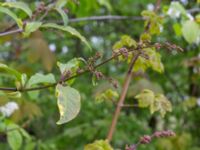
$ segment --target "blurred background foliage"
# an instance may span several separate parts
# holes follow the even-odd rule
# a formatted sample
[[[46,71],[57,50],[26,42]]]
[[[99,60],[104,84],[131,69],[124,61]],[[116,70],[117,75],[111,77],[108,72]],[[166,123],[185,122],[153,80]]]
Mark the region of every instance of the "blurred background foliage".
[[[176,150],[200,150],[200,52],[199,41],[190,43],[183,37],[181,27],[183,20],[178,17],[173,18],[172,14],[166,15],[172,1],[164,0],[161,5],[161,13],[164,14],[164,23],[162,31],[160,35],[153,38],[153,42],[164,42],[168,41],[176,44],[180,46],[184,49],[184,53],[168,52],[162,48],[160,51],[165,70],[162,75],[151,70],[147,70],[144,74],[138,74],[134,75],[126,100],[127,103],[134,103],[134,96],[139,93],[142,89],[147,88],[157,92],[164,93],[173,105],[173,111],[162,118],[157,114],[151,115],[147,109],[135,108],[124,108],[119,119],[112,143],[113,147],[123,149],[125,144],[131,144],[136,142],[141,135],[150,134],[154,131],[159,130],[170,129],[176,132],[177,136],[171,139],[160,139],[146,146],[141,146],[139,150]],[[82,57],[87,59],[97,52],[103,53],[103,58],[106,58],[112,54],[112,47],[116,41],[118,41],[122,35],[129,35],[135,39],[139,39],[140,35],[144,30],[144,22],[141,16],[141,12],[146,9],[152,9],[155,0],[81,0],[79,1],[69,1],[65,7],[69,18],[74,18],[109,15],[132,16],[137,17],[120,20],[110,20],[69,22],[69,25],[77,29],[81,34],[85,36],[93,48],[92,52],[77,38],[65,33],[59,31],[47,30],[36,31],[28,38],[23,38],[18,34],[6,36],[0,38],[0,61],[30,76],[36,72],[47,73],[53,73],[59,80],[59,72],[55,62],[66,62],[75,57]],[[15,99],[9,98],[2,95],[0,99],[0,104],[3,105],[9,101],[16,101],[20,108],[7,120],[14,122],[25,129],[34,139],[30,142],[25,142],[22,149],[29,150],[37,149],[46,150],[82,150],[85,144],[92,142],[97,139],[104,139],[107,134],[114,110],[114,106],[109,102],[95,103],[95,94],[103,88],[111,86],[105,81],[99,81],[95,88],[92,84],[92,75],[88,74],[77,78],[73,86],[80,91],[82,100],[81,112],[75,119],[68,123],[63,125],[55,125],[59,117],[54,90],[53,88],[46,90],[24,93],[21,98]],[[126,63],[118,63],[114,61],[98,69],[106,75],[118,80],[121,86],[127,67]],[[196,0],[181,0],[180,3],[186,10],[197,10],[189,12],[193,18],[200,14],[199,5]],[[11,20],[0,13],[0,31],[4,31],[4,29],[12,24]],[[44,21],[63,23],[61,18],[58,13],[50,12]],[[0,85],[13,87],[12,78],[7,78],[4,74],[0,74]],[[5,150],[10,150],[4,132],[0,136],[0,149]],[[38,0],[23,0],[33,9],[40,1]],[[24,12],[15,10],[16,14],[22,18],[25,18]],[[48,0],[42,1],[48,4]],[[187,30],[193,32],[189,27]]]

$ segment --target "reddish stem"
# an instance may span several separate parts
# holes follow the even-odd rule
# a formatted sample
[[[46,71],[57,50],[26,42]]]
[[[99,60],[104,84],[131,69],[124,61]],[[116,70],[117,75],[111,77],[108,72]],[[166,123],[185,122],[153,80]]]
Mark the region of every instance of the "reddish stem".
[[[119,100],[116,108],[115,111],[112,121],[109,132],[108,133],[107,137],[108,141],[112,141],[111,140],[113,136],[114,131],[116,127],[117,122],[121,111],[121,109],[124,103],[126,94],[127,94],[127,92],[132,76],[132,70],[135,63],[140,54],[141,53],[137,53],[132,59],[130,64],[129,67],[127,74],[125,78],[124,85],[123,83],[123,88],[121,93],[120,98]]]

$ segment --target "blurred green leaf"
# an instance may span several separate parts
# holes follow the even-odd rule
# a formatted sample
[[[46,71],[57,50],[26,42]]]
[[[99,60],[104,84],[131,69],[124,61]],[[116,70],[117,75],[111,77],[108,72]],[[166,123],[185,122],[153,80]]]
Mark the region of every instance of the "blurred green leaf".
[[[64,7],[68,0],[57,0],[56,3],[56,8],[60,8]]]
[[[5,2],[0,5],[10,7],[20,9],[23,11],[30,17],[32,16],[32,11],[28,6],[26,3],[22,2]]]
[[[105,91],[101,93],[97,93],[95,97],[95,101],[99,103],[105,101],[115,101],[119,96],[119,94],[115,91],[111,89],[109,89],[105,90]]]
[[[21,81],[21,75],[22,77],[21,73],[20,73],[14,69],[8,67],[7,65],[3,64],[0,63],[0,72],[5,72],[11,75],[15,76],[18,81]]]
[[[86,61],[82,58],[74,58],[72,59],[66,63],[57,62],[58,67],[59,67],[60,71],[62,74],[67,72],[65,71],[71,71],[71,73],[75,73],[75,72],[78,68],[80,66],[80,62],[84,62]]]
[[[145,89],[141,92],[141,93],[135,96],[135,97],[138,101],[139,105],[139,107],[149,107],[151,113],[152,115],[155,111],[159,111],[162,117],[164,117],[167,111],[171,112],[172,110],[172,106],[169,100],[162,94],[154,94],[151,90]]]
[[[6,96],[10,98],[20,98],[22,94],[20,93],[22,92],[17,91],[15,92],[5,92]]]
[[[120,40],[121,41],[116,42],[113,47],[113,50],[115,50],[125,47],[132,48],[136,48],[137,46],[137,42],[129,36],[127,35],[123,35]]]
[[[191,44],[191,43],[195,43],[197,40],[197,38],[200,38],[200,26],[194,21],[189,20],[185,22],[184,21],[182,28],[182,29],[183,36],[187,42]]]
[[[107,140],[96,140],[95,142],[91,144],[87,144],[84,148],[84,150],[114,150],[111,146]]]
[[[31,33],[39,29],[39,28],[42,24],[42,22],[27,22],[25,27],[25,31],[23,33],[24,37],[28,37]]]
[[[11,128],[11,131],[7,132],[7,139],[10,146],[12,150],[20,150],[22,145],[22,139],[23,141],[22,136],[19,130],[18,129],[14,129],[12,130]]]
[[[53,28],[64,31],[68,32],[73,35],[77,37],[88,46],[88,47],[91,51],[91,48],[89,44],[85,38],[86,37],[84,37],[75,29],[70,26],[63,26],[52,23],[48,23],[41,26],[44,28]]]
[[[14,19],[14,20],[17,24],[20,29],[24,28],[23,27],[23,23],[22,20],[15,15],[15,13],[14,13],[8,9],[0,6],[0,12],[3,13],[7,14],[8,15],[13,19]]]
[[[147,107],[151,105],[152,105],[152,104],[154,101],[155,96],[153,92],[151,90],[145,89],[141,92],[141,93],[135,96],[135,97],[138,101],[139,105],[139,107]]]
[[[167,111],[170,112],[172,111],[172,106],[169,100],[162,94],[156,94],[154,101],[150,107],[150,110],[152,114],[156,111],[159,111],[162,117],[164,117]]]
[[[61,8],[55,8],[55,9],[61,16],[63,20],[64,26],[67,26],[68,22],[68,17],[64,10]]]
[[[56,83],[56,81],[54,75],[51,73],[50,73],[46,75],[39,73],[34,74],[36,75],[31,76],[31,77],[28,81],[27,86],[30,87],[34,85],[44,83],[42,84],[49,83]]]
[[[177,36],[181,36],[182,35],[181,26],[179,23],[175,23],[174,25],[173,23],[173,28]]]
[[[112,11],[112,7],[109,1],[110,0],[98,0],[99,4],[104,6],[110,11]]]

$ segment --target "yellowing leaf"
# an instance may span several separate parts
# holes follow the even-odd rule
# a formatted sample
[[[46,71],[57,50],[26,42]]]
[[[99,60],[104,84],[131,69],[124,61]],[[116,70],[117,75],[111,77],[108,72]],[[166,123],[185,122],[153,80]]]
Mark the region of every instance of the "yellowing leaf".
[[[152,113],[156,112],[154,111],[159,111],[162,117],[164,117],[167,111],[171,112],[172,110],[172,106],[170,101],[162,94],[157,94],[155,97],[154,101],[150,107],[151,114]]]
[[[145,89],[141,92],[141,93],[135,96],[135,97],[138,101],[139,105],[139,107],[147,107],[151,105],[154,101],[155,96],[153,92],[151,90]]]
[[[120,40],[121,41],[116,42],[113,47],[113,50],[119,49],[123,47],[134,48],[138,47],[137,46],[137,45],[136,41],[129,36],[127,35],[123,35]]]
[[[78,114],[80,110],[81,104],[80,100],[80,96],[79,92],[75,89],[68,86],[65,87],[60,84],[58,84],[56,88],[57,103],[59,110],[60,114],[60,118],[57,124],[61,124],[66,123],[70,121],[75,118]]]
[[[91,144],[87,144],[84,148],[84,150],[114,150],[111,146],[107,140],[99,140],[95,141],[95,142]]]
[[[187,108],[192,108],[196,106],[197,104],[197,98],[195,97],[189,97],[188,99],[184,100],[182,104],[184,105],[182,106],[185,106]]]
[[[111,89],[108,89],[103,92],[104,93],[99,93],[95,96],[95,100],[98,102],[108,101],[112,101],[116,100],[119,96],[119,94],[115,91]]]
[[[153,49],[144,49],[144,50],[149,57],[149,63],[151,64],[149,64],[152,69],[160,73],[162,73],[164,71],[164,67],[161,61],[161,55]]]
[[[149,27],[147,28],[150,30],[148,30],[151,35],[156,34],[160,34],[162,25],[162,17],[158,16],[154,11],[144,10],[142,13],[142,15],[145,19],[146,20],[145,23],[145,28]]]
[[[149,107],[151,114],[152,114],[157,111],[159,111],[162,117],[164,117],[167,111],[170,112],[172,111],[172,106],[170,101],[162,94],[157,94],[155,95],[151,90],[145,89],[141,92],[141,93],[135,96],[135,97],[138,101],[139,105],[139,107]]]
[[[160,73],[162,73],[164,71],[164,67],[161,61],[161,56],[158,52],[157,53],[155,49],[148,48],[144,48],[146,49],[143,49],[144,53],[148,56],[148,59],[145,58],[140,56],[136,61],[135,65],[133,69],[135,71],[139,71],[139,70],[144,72],[147,68],[151,68],[156,71]]]

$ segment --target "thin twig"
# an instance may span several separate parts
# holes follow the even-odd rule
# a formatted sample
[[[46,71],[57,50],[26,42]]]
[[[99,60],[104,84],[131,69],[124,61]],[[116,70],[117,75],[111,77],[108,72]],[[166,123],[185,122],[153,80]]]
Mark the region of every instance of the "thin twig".
[[[22,29],[16,29],[14,30],[13,30],[5,32],[0,33],[0,37],[3,36],[11,35],[12,34],[19,33],[23,31]]]
[[[124,104],[120,107],[139,107],[138,104]]]
[[[110,15],[106,16],[95,16],[87,17],[79,18],[75,18],[69,19],[69,22],[74,23],[85,21],[98,21],[113,20],[132,20],[136,21],[140,20],[144,20],[144,18],[139,16],[115,16]],[[22,32],[24,30],[18,29],[8,31],[8,29],[13,29],[11,28],[15,27],[15,24],[13,25],[4,31],[7,31],[5,32],[0,33],[0,37],[3,36],[9,35]],[[47,11],[45,11],[44,15],[38,20],[41,21],[47,16],[47,15],[49,11],[48,9]],[[59,24],[64,22],[62,21],[49,21],[45,23],[52,22],[57,23]]]
[[[144,20],[144,18],[139,16],[124,16],[112,15],[109,15],[105,16],[94,16],[88,17],[69,19],[69,22],[74,22],[89,21],[98,21],[113,20],[127,20],[127,19],[136,21],[140,20]]]
[[[181,94],[180,89],[175,80],[172,78],[171,77],[168,73],[169,72],[165,71],[165,76],[169,81],[174,89],[177,93],[181,100],[184,100],[184,96]]]

